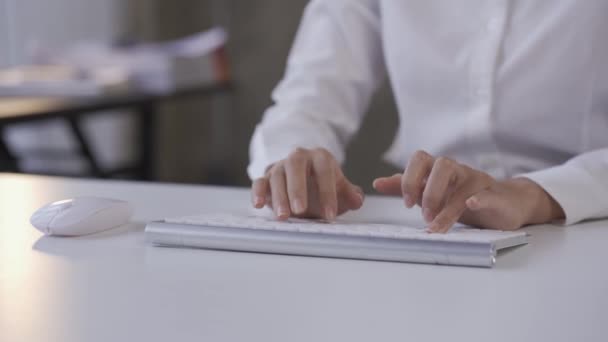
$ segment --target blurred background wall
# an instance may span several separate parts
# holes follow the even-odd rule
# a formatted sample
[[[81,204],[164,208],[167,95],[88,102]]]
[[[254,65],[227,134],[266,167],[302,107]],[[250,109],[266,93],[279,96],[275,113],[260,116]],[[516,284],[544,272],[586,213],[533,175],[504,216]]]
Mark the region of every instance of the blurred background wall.
[[[125,0],[0,0],[0,67],[30,63],[30,56],[36,51],[62,48],[78,42],[91,41],[110,43],[128,33],[131,23],[129,8]],[[27,155],[21,162],[22,168],[29,172],[38,172],[42,170],[47,173],[76,174],[87,171],[87,165],[75,153],[62,155],[59,159],[56,154],[32,153],[30,151],[52,150],[72,151],[76,149],[73,136],[63,120],[47,120],[43,122],[13,125],[6,131],[6,138],[11,144],[11,148],[16,154]],[[111,166],[137,157],[134,152],[135,148],[134,123],[132,118],[118,113],[107,113],[107,115],[85,118],[82,122],[83,129],[89,137],[103,166]]]
[[[27,48],[39,41],[49,45],[56,45],[84,38],[107,40],[129,39],[156,41],[177,38],[219,25],[227,29],[229,36],[228,51],[235,88],[233,92],[210,99],[191,99],[165,105],[159,118],[157,175],[160,181],[199,183],[216,183],[245,186],[250,185],[245,171],[248,161],[248,145],[253,129],[267,107],[271,104],[270,93],[283,74],[287,56],[307,0],[175,0],[171,1],[149,0],[0,0],[0,15],[8,10],[10,23],[0,19],[0,25],[6,25],[0,34],[0,45],[12,47],[0,55],[0,62],[6,64],[22,58]],[[349,147],[345,173],[368,190],[374,177],[391,173],[394,169],[381,162],[381,155],[389,146],[396,129],[396,114],[390,90],[385,85],[375,98],[360,132]]]
[[[124,32],[127,20],[125,11],[121,0],[0,0],[0,11],[3,15],[0,20],[2,27],[2,38],[6,44],[2,44],[4,53],[4,64],[13,64],[26,61],[29,50],[34,48],[38,45],[49,46],[63,46],[72,42],[87,39],[110,41]]]

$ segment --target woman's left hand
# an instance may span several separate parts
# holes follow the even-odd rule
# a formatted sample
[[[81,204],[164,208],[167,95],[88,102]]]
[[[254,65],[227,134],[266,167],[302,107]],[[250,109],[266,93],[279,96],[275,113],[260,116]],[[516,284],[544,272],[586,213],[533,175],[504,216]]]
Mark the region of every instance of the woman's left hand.
[[[482,228],[505,230],[515,230],[525,225],[545,223],[564,218],[564,213],[558,203],[537,184],[526,178],[516,178],[502,181],[498,181],[482,171],[476,170],[445,157],[435,157],[423,151],[418,151],[410,159],[404,173],[376,179],[373,185],[379,193],[403,196],[406,208],[411,208],[417,204],[422,207],[422,214],[431,232],[445,233],[457,222]]]

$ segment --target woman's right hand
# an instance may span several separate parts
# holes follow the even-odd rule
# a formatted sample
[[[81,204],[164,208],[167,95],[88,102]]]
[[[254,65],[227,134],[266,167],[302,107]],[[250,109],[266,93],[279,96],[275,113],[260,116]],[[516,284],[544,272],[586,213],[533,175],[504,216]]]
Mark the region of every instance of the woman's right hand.
[[[252,202],[254,207],[259,209],[267,205],[272,208],[277,218],[285,220],[289,217],[320,218],[331,221],[344,212],[358,209],[362,206],[364,199],[364,194],[361,188],[351,183],[344,175],[339,164],[330,152],[322,148],[312,149],[298,148],[286,158],[270,166],[267,170],[265,176],[255,180],[252,186]]]

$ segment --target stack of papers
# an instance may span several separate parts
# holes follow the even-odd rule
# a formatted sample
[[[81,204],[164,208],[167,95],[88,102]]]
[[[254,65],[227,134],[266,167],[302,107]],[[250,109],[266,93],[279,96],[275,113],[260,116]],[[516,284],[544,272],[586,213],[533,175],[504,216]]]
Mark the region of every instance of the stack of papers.
[[[150,44],[138,44],[126,47],[114,47],[103,43],[91,42],[80,43],[68,48],[53,52],[48,49],[39,49],[44,52],[37,56],[32,56],[33,65],[22,66],[0,70],[0,96],[93,96],[135,88],[140,91],[149,92],[166,92],[181,87],[197,85],[218,81],[225,81],[227,73],[227,63],[221,49],[227,41],[227,34],[223,29],[218,28],[173,41]]]

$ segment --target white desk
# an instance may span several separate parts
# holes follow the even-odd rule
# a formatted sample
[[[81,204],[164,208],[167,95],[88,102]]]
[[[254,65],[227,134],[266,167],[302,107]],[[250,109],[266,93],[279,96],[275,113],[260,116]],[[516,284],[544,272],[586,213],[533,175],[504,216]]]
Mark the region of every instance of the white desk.
[[[212,187],[76,180],[28,176],[0,175],[0,341],[59,341],[63,342],[154,341],[349,341],[608,341],[608,222],[600,221],[567,228],[548,226],[530,228],[531,244],[501,253],[494,269],[486,269],[269,255],[199,250],[157,248],[145,245],[143,231],[145,221],[170,216],[192,214],[215,210],[248,211],[248,190]],[[134,224],[98,235],[79,238],[44,238],[27,223],[31,212],[47,202],[78,195],[106,196],[131,201],[137,207]],[[418,211],[406,212],[399,200],[369,197],[362,210],[355,214],[362,219],[386,221],[411,220],[418,217]]]

